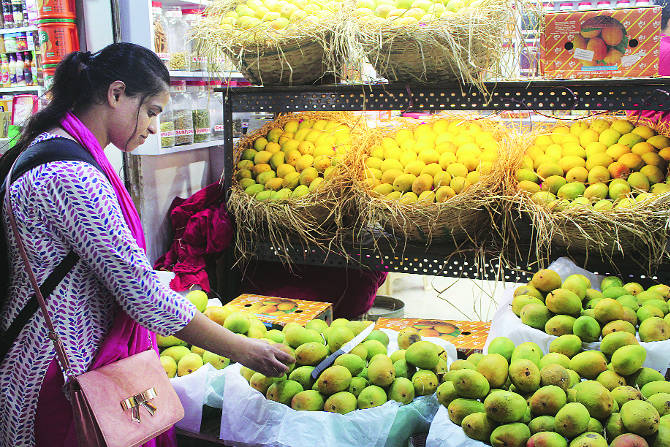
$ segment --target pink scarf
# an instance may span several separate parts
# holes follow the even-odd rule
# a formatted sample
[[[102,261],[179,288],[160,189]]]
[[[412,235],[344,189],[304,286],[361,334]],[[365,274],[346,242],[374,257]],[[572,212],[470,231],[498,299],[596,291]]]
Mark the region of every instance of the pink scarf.
[[[71,408],[62,391],[63,377],[55,358],[49,367],[41,387],[35,423],[36,446],[77,447],[76,436],[73,429]],[[89,151],[100,166],[114,189],[125,220],[139,246],[146,251],[145,239],[138,213],[130,196],[123,183],[109,162],[95,135],[72,113],[68,112],[60,126],[79,143]],[[118,309],[115,319],[90,368],[95,369],[145,350],[151,346],[157,350],[155,335],[135,322],[122,310]],[[174,430],[169,431],[143,445],[147,447],[177,447]]]

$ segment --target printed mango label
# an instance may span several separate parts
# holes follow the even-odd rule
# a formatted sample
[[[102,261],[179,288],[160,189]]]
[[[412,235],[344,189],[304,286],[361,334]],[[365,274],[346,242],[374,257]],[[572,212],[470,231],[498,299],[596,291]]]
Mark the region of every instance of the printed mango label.
[[[308,322],[313,319],[321,317],[332,308],[331,303],[265,296],[252,294],[243,294],[236,298],[226,305],[238,308],[244,311],[254,313],[259,319],[265,323],[277,324],[283,327],[286,323],[295,322],[304,326]]]
[[[657,76],[660,40],[661,7],[646,8],[550,13],[545,14],[545,30],[541,38],[540,70],[545,77],[554,78],[631,77]]]

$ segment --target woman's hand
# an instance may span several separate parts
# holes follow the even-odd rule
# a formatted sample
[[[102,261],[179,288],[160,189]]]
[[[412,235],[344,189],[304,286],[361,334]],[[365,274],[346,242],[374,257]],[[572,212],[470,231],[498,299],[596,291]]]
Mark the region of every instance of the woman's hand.
[[[250,369],[269,377],[280,377],[288,372],[287,364],[295,363],[295,358],[291,355],[272,345],[260,340],[238,336],[240,339],[233,359]]]
[[[263,341],[245,337],[236,334],[214,322],[198,311],[190,323],[174,335],[193,345],[226,357],[266,376],[281,376],[289,370],[286,364],[295,363],[294,357],[278,348]]]

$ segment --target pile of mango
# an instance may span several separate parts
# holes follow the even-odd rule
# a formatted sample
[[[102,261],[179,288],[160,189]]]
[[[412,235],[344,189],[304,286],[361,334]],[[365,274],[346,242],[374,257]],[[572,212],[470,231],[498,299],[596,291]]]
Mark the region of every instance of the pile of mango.
[[[416,329],[405,329],[398,334],[398,345],[403,348],[388,355],[389,337],[381,330],[373,330],[367,338],[350,352],[339,356],[331,367],[324,370],[315,381],[310,376],[316,365],[353,338],[372,322],[350,321],[342,318],[334,320],[330,326],[322,320],[311,320],[304,327],[296,323],[288,323],[281,331],[269,330],[265,339],[295,356],[296,363],[290,366],[288,374],[280,378],[268,377],[244,367],[240,372],[253,388],[265,395],[267,399],[281,403],[299,411],[323,411],[345,414],[355,410],[377,407],[392,399],[403,404],[411,403],[417,396],[430,395],[435,392],[442,376],[447,371],[446,352],[438,345],[422,340]]]
[[[337,121],[321,119],[316,120],[295,118],[286,122],[284,126],[271,129],[266,135],[257,137],[253,142],[253,147],[244,150],[237,165],[236,180],[245,193],[253,196],[260,201],[279,201],[303,197],[320,187],[324,181],[332,177],[335,172],[335,166],[342,161],[351,144],[350,127]]]
[[[670,339],[670,319],[669,306],[667,301],[670,297],[670,287],[660,284],[652,286],[645,290],[639,283],[631,282],[625,284],[619,277],[605,277],[600,284],[600,290],[593,289],[589,278],[577,274],[567,277],[563,282],[557,272],[547,269],[536,272],[530,283],[515,290],[511,309],[521,318],[523,323],[552,335],[559,336],[571,334],[577,337],[583,342],[596,342],[601,340],[606,350],[611,340],[629,339],[631,343],[637,342],[636,335],[643,342],[661,341]]]
[[[169,378],[184,376],[193,373],[205,364],[209,363],[217,369],[222,369],[230,364],[230,360],[227,358],[187,343],[174,336],[164,337],[157,334],[157,341],[160,352],[160,360]],[[213,321],[240,335],[259,339],[265,337],[267,330],[263,322],[250,313],[240,311],[228,306],[207,306],[208,298],[206,293],[201,291],[191,291],[186,297],[202,312]]]
[[[670,446],[670,385],[658,371],[642,367],[646,357],[646,351],[642,346],[621,341],[614,347],[612,354],[591,350],[583,351],[581,342],[567,347],[560,343],[553,343],[548,354],[544,355],[537,343],[528,342],[515,346],[512,341],[500,336],[491,342],[487,355],[473,354],[466,360],[454,361],[437,390],[438,401],[448,409],[449,419],[460,426],[468,437],[499,447],[665,447]]]
[[[631,208],[642,202],[652,199],[654,195],[670,191],[670,184],[666,184],[667,172],[667,163],[670,159],[670,139],[645,125],[637,125],[624,119],[596,119],[589,123],[580,121],[576,122],[569,127],[557,126],[548,134],[538,136],[523,157],[522,167],[515,172],[519,190],[528,193],[533,201],[552,210],[560,211],[573,207],[586,207],[603,212],[615,208]]]

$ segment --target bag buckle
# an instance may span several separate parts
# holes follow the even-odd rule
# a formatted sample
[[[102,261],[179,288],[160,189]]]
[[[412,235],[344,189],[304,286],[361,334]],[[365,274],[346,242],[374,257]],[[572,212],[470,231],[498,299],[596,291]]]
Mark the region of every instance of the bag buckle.
[[[152,417],[156,412],[158,408],[150,402],[152,400],[157,397],[157,391],[153,387],[142,392],[127,398],[121,401],[121,406],[124,411],[131,409],[131,420],[139,424],[141,422],[140,417],[140,407],[144,407]]]

